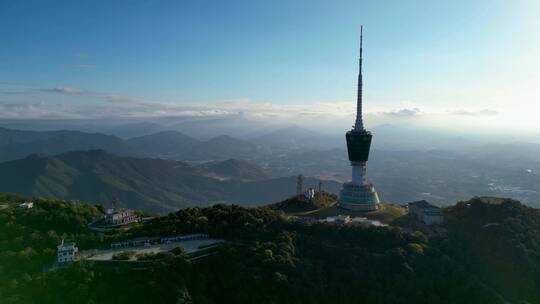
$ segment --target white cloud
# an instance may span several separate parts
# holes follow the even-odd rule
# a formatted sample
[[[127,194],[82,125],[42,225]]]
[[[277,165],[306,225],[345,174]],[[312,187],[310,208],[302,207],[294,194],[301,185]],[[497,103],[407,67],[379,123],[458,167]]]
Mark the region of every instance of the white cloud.
[[[0,103],[0,118],[11,119],[37,119],[41,118],[54,119],[82,119],[88,117],[74,109],[62,104],[32,103],[26,102],[28,103]]]
[[[418,116],[423,114],[423,112],[417,107],[413,108],[404,108],[399,110],[395,110],[383,112],[379,112],[378,114],[383,115],[401,117],[413,117]]]
[[[29,93],[26,99],[22,97],[16,102],[10,101],[0,102],[0,109],[6,109],[0,112],[0,117],[8,118],[57,118],[61,117],[80,118],[127,117],[139,118],[152,117],[212,117],[242,114],[252,118],[291,121],[289,120],[317,121],[326,119],[330,120],[338,118],[353,116],[355,109],[353,102],[321,102],[310,104],[281,104],[252,102],[246,99],[230,100],[215,103],[195,104],[155,101],[139,98],[135,98],[111,93],[87,91],[71,87],[55,87],[43,89],[33,89],[19,92],[23,95]],[[40,100],[54,100],[50,102],[31,102],[30,93],[36,92],[47,94],[41,97]],[[61,103],[54,95],[66,95]]]
[[[454,110],[448,111],[448,113],[453,115],[472,116],[479,116],[483,117],[488,116],[494,116],[499,114],[499,112],[494,110],[487,109],[484,109],[475,111],[467,110]]]
[[[34,89],[20,90],[20,94],[3,96],[5,100],[0,100],[0,118],[25,119],[99,119],[131,118],[146,119],[163,117],[202,118],[211,118],[232,116],[241,113],[245,117],[266,122],[287,123],[294,123],[315,129],[328,130],[341,130],[349,128],[355,119],[356,107],[354,101],[319,102],[300,104],[287,104],[250,101],[246,99],[225,100],[220,102],[206,103],[192,103],[168,101],[158,101],[112,93],[91,91],[70,87],[56,87],[45,89]],[[493,120],[499,117],[497,111],[486,109],[481,110],[461,109],[450,110],[433,108],[421,108],[412,102],[399,102],[388,108],[380,106],[363,110],[368,127],[388,123],[438,127],[443,128],[456,126],[456,119],[463,126],[469,128],[478,126],[487,128],[493,124]]]
[[[56,88],[42,89],[40,90],[44,92],[55,93],[65,94],[76,95],[80,95],[85,94],[85,92],[81,90],[75,88],[65,87],[54,87]]]

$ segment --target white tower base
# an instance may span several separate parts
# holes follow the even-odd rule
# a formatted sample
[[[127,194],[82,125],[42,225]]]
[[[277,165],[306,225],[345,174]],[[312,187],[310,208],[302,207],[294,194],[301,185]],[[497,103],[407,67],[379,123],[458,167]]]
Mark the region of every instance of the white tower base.
[[[372,184],[365,184],[361,185],[349,182],[343,184],[343,188],[340,192],[339,199],[339,207],[350,210],[357,211],[370,211],[379,210],[381,206],[378,195]]]
[[[343,186],[339,196],[339,207],[350,210],[357,211],[372,211],[380,209],[381,207],[380,201],[377,193],[373,185],[367,182],[365,178],[366,170],[365,162],[352,162],[352,181],[343,184]]]

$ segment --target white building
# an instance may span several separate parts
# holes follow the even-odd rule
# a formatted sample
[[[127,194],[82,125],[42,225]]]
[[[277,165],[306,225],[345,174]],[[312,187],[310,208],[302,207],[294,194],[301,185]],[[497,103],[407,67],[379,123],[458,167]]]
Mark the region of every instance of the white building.
[[[304,192],[304,196],[309,199],[313,199],[315,195],[315,190],[313,188],[309,188]]]
[[[139,220],[139,216],[135,214],[132,210],[126,209],[108,209],[106,214],[105,217],[105,222],[109,225],[122,225],[131,223],[140,221]]]
[[[415,202],[409,203],[408,202],[409,214],[415,217],[420,221],[428,225],[440,225],[444,223],[444,220],[442,212],[440,208],[436,206],[430,204],[425,200]]]
[[[65,243],[63,239],[60,244],[57,247],[58,251],[57,255],[57,259],[58,263],[66,263],[73,262],[78,252],[78,248],[76,247],[74,242]]]
[[[34,204],[34,202],[30,201],[26,202],[25,202],[21,204],[19,204],[19,208],[28,209],[29,209],[33,208]]]

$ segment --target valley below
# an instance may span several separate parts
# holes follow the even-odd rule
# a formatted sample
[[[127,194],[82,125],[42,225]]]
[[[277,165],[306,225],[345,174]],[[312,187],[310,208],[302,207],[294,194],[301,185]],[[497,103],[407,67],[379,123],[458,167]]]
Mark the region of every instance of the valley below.
[[[236,203],[247,206],[261,205],[284,199],[296,193],[296,175],[305,175],[305,187],[317,187],[320,180],[325,190],[337,194],[343,182],[350,179],[350,168],[344,148],[344,139],[332,139],[298,127],[290,127],[247,139],[242,139],[227,135],[217,135],[208,139],[197,139],[172,129],[124,139],[113,135],[75,131],[26,131],[0,128],[0,175],[0,190],[31,196],[45,196],[59,199],[88,201],[109,205],[116,199],[122,206],[150,211],[167,212],[190,206],[206,206],[221,202]],[[398,204],[424,199],[442,207],[475,196],[499,196],[513,198],[535,207],[540,200],[540,147],[534,144],[516,143],[501,144],[461,143],[459,149],[451,149],[441,137],[430,145],[414,148],[398,142],[392,149],[386,142],[402,135],[387,127],[380,130],[382,137],[376,141],[367,170],[369,179],[375,186],[383,201]]]

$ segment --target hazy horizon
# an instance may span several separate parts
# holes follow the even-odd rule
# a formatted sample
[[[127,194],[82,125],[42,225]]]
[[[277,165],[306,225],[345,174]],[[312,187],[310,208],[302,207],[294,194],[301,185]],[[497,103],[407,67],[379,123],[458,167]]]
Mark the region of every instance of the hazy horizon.
[[[237,1],[226,5],[216,2],[212,11],[205,5],[180,2],[164,2],[160,4],[124,2],[58,3],[23,3],[7,1],[0,5],[1,34],[9,41],[0,52],[0,119],[29,120],[52,119],[149,121],[160,117],[197,118],[216,118],[239,115],[257,121],[280,124],[292,123],[329,134],[337,134],[349,128],[354,119],[359,33],[360,24],[365,28],[364,71],[365,112],[368,129],[387,124],[408,126],[475,135],[500,135],[537,140],[540,123],[536,117],[540,77],[540,59],[536,55],[540,46],[540,7],[537,2],[525,0],[511,3],[504,1],[461,1],[445,4],[426,1],[380,3],[347,1],[332,4],[321,1],[274,2],[266,4]]]

